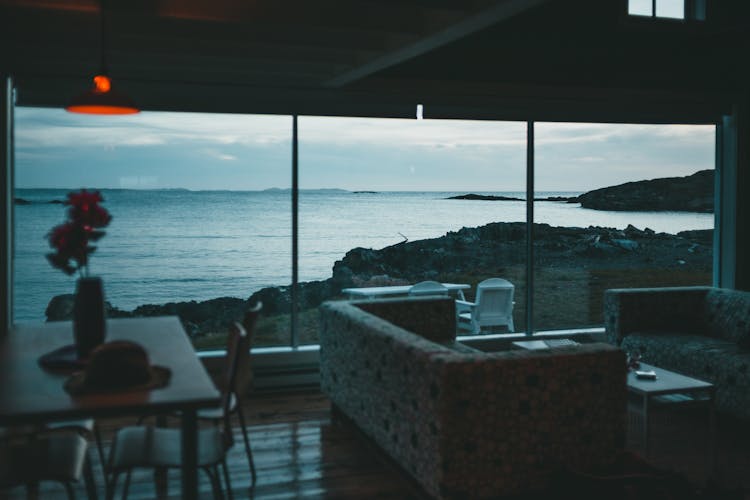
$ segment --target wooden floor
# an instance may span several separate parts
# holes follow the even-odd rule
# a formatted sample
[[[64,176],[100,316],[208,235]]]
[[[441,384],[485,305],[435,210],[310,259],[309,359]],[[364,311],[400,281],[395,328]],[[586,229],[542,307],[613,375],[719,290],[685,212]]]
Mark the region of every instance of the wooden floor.
[[[347,425],[331,422],[329,401],[320,392],[295,392],[297,393],[257,395],[245,403],[250,434],[258,475],[257,485],[251,491],[249,473],[240,434],[236,431],[236,444],[230,453],[229,464],[235,498],[276,499],[299,498],[332,498],[351,499],[374,498],[394,499],[425,498],[413,482]],[[651,460],[655,465],[679,472],[698,485],[704,484],[708,476],[706,456],[705,413],[690,411],[662,411],[654,415]],[[720,419],[718,427],[716,477],[724,486],[750,492],[750,430],[743,423]],[[152,472],[143,470],[134,473],[128,499],[153,499],[156,495]],[[41,486],[40,498],[66,498],[63,488],[50,482]],[[168,498],[180,498],[179,471],[173,471],[168,474]],[[635,451],[640,451],[640,429],[635,421],[629,430],[628,447]],[[118,420],[101,422],[107,446],[114,429],[133,422]],[[201,473],[200,482],[201,497],[212,498],[208,479]],[[100,464],[97,459],[95,469],[101,499],[104,495]],[[8,498],[26,498],[23,488],[7,492]],[[82,484],[77,490],[77,498],[86,498]]]

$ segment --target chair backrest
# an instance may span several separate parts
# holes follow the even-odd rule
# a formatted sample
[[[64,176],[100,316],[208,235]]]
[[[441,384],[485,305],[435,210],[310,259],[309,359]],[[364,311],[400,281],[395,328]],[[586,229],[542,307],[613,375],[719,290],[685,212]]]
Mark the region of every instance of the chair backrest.
[[[230,326],[227,338],[226,361],[226,368],[222,398],[224,434],[227,448],[233,443],[230,417],[231,413],[232,396],[236,391],[237,374],[240,360],[247,335],[245,328],[239,322],[233,322]],[[236,404],[240,404],[238,400]]]
[[[473,312],[474,316],[474,320],[485,326],[507,324],[508,318],[512,318],[514,289],[514,285],[505,279],[499,278],[489,278],[477,284],[476,307]]]
[[[423,281],[413,285],[409,290],[409,295],[412,296],[437,295],[448,295],[448,289],[441,283],[435,281],[431,281]]]
[[[256,327],[262,307],[262,303],[258,302],[255,306],[247,310],[244,316],[242,324],[248,334],[241,347],[242,353],[239,359],[237,379],[235,385],[235,394],[239,400],[239,395],[244,394],[250,389],[252,382],[252,372],[250,350],[253,343]]]

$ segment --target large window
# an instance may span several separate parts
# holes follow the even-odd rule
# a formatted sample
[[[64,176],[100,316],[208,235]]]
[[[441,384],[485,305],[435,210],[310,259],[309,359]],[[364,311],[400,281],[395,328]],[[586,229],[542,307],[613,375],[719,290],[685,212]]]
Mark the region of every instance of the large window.
[[[300,280],[307,281],[302,288],[301,341],[317,343],[317,305],[323,288],[341,299],[340,288],[414,284],[426,280],[470,285],[464,296],[473,300],[477,282],[499,276],[512,282],[516,292],[515,329],[524,330],[526,267],[525,199],[526,183],[526,124],[515,122],[442,121],[308,117],[299,118],[300,141]]]
[[[714,218],[713,214],[715,127],[709,126],[537,123],[536,127],[535,196],[535,260],[534,317],[535,331],[602,326],[602,293],[608,288],[629,287],[647,287],[712,284]]]
[[[14,321],[68,318],[76,281],[46,263],[47,231],[64,220],[65,208],[60,203],[71,189],[100,189],[113,219],[90,261],[90,272],[103,278],[110,316],[179,314],[198,348],[222,347],[228,321],[240,318],[248,297],[262,289],[291,283],[291,204],[290,199],[291,117],[164,113],[144,113],[131,117],[103,117],[72,115],[59,110],[19,108],[16,115],[15,302]],[[289,345],[289,322],[277,321],[278,310],[270,310],[259,326],[256,345]]]
[[[198,349],[222,348],[229,321],[239,319],[250,301],[262,300],[265,310],[255,338],[255,346],[290,346],[295,330],[297,344],[317,344],[318,306],[324,300],[349,298],[341,289],[391,285],[408,285],[426,280],[466,285],[465,300],[474,301],[479,282],[501,277],[514,285],[513,321],[516,333],[602,326],[602,291],[614,287],[712,284],[714,126],[535,123],[535,143],[528,146],[526,122],[298,117],[298,165],[292,165],[293,117],[156,113],[110,118],[70,115],[58,110],[23,108],[17,110],[14,321],[65,319],[70,316],[75,280],[48,265],[46,234],[65,217],[61,202],[71,189],[100,189],[113,219],[91,260],[91,273],[103,277],[110,316],[178,314]],[[527,195],[527,146],[534,147],[534,196]],[[297,233],[293,230],[293,199],[298,199]],[[533,297],[532,325],[528,325],[527,297]],[[298,235],[298,260],[293,262],[294,234]],[[508,327],[501,326],[480,333],[508,333]],[[297,268],[298,294],[293,294],[293,269]],[[295,296],[298,322],[291,321]],[[529,272],[533,272],[533,291],[527,285]],[[526,224],[532,207],[534,226]]]

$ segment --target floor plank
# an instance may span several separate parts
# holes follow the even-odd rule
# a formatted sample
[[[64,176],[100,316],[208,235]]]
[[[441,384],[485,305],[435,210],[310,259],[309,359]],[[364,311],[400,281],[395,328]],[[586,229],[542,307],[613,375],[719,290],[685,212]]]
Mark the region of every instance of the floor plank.
[[[235,445],[227,455],[234,497],[268,500],[295,498],[371,498],[421,499],[425,497],[412,480],[390,462],[355,430],[337,421],[332,424],[329,400],[318,391],[254,395],[244,404],[258,476],[257,486],[250,490],[250,475],[239,430],[235,428]],[[650,461],[658,466],[679,472],[698,484],[704,483],[711,473],[706,468],[705,415],[698,411],[661,410],[654,414],[652,421],[653,453]],[[750,467],[750,431],[745,424],[720,417],[717,429],[717,468],[712,477],[728,487],[750,492],[750,477],[746,474]],[[150,499],[155,497],[154,476],[150,470],[134,471],[128,499]],[[99,422],[107,446],[116,428],[134,424],[133,419],[118,419]],[[180,471],[169,471],[168,476],[168,499],[180,499]],[[50,482],[40,487],[40,498],[66,498],[63,488]],[[640,452],[639,427],[631,423],[628,434],[628,449]],[[205,475],[201,474],[199,483],[201,498],[212,498],[210,485]],[[96,459],[95,470],[101,498],[104,493],[100,464]],[[18,488],[5,493],[8,498],[25,498],[25,490]],[[78,498],[85,498],[85,492],[81,484],[77,490]]]

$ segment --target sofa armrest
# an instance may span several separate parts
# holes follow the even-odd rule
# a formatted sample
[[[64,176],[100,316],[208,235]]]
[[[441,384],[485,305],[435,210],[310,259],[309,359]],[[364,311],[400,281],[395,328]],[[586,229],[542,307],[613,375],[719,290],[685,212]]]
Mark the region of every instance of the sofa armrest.
[[[701,333],[706,331],[707,326],[705,299],[711,287],[666,287],[657,288],[608,289],[604,294],[604,316],[606,337],[612,344],[619,345],[627,334],[635,332],[647,332],[651,333],[666,332]]]
[[[436,438],[431,438],[436,415],[435,394],[439,389],[430,369],[432,356],[444,354],[462,356],[449,348],[431,341],[367,312],[355,304],[341,301],[321,304],[320,357],[321,389],[342,412],[355,422],[360,429],[383,448],[389,456],[418,479],[429,493],[437,495],[437,485],[425,478],[439,478],[440,472]],[[412,445],[415,441],[420,445],[416,450]]]

